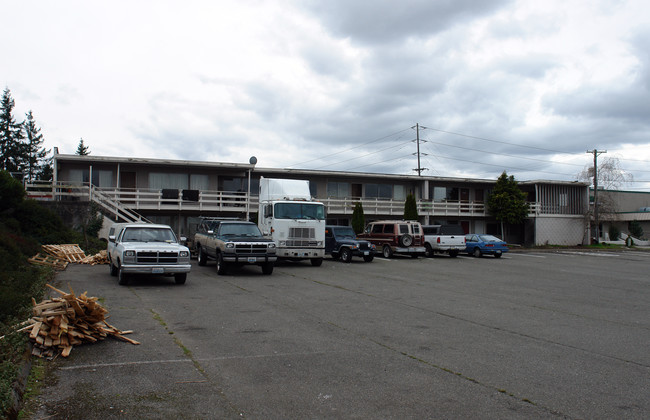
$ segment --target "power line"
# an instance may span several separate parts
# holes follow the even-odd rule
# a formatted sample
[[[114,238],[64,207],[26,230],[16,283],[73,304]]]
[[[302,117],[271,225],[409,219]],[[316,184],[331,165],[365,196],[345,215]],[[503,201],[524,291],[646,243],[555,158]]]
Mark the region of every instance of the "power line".
[[[489,139],[481,137],[468,135],[460,133],[452,132],[433,128],[428,127],[425,128],[430,130],[459,136],[469,138],[490,142],[503,144],[525,148],[533,149],[550,152],[556,153],[569,154],[575,154],[571,152],[561,151],[550,149],[533,146],[522,145],[520,144],[508,142],[497,140]]]
[[[410,141],[403,142],[399,144],[382,149],[372,152],[369,153],[361,156],[355,157],[341,161],[326,165],[314,168],[315,169],[320,169],[333,166],[353,160],[360,159],[364,157],[368,156],[385,151],[391,149],[399,147],[403,148],[405,144],[410,144],[412,140],[408,140]]]
[[[300,165],[302,165],[327,158],[333,156],[350,151],[369,144],[377,142],[404,132],[409,130],[409,128],[406,128],[391,134],[375,139],[366,142],[353,147],[330,154],[306,161],[293,164],[287,167],[289,168],[294,167]]]

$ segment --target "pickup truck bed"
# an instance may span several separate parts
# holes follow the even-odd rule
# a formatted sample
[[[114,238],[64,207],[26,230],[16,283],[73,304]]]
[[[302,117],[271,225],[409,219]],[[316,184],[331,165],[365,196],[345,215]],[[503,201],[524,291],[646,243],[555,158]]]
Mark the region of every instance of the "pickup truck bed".
[[[465,240],[465,234],[460,225],[427,225],[423,227],[425,242],[425,256],[432,257],[437,253],[445,253],[452,257],[456,257],[458,253],[464,251],[466,247]]]

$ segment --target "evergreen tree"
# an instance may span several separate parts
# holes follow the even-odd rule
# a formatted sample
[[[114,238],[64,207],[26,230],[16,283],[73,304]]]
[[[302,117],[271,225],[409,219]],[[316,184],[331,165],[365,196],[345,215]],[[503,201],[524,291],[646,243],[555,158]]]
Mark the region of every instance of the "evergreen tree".
[[[25,153],[26,149],[23,140],[24,136],[23,131],[23,124],[15,122],[13,115],[13,110],[15,103],[8,88],[5,88],[0,103],[0,169],[10,172],[15,172],[22,169],[25,159]]]
[[[405,202],[404,213],[404,220],[419,220],[419,217],[417,209],[417,204],[415,198],[413,194],[408,194]]]
[[[43,167],[48,164],[48,160],[44,157],[50,152],[42,147],[44,140],[43,135],[40,133],[41,129],[37,127],[31,109],[26,115],[26,119],[23,124],[25,129],[26,141],[25,145],[26,149],[26,155],[25,170],[27,179],[29,182],[33,181],[37,178],[41,178],[40,176],[43,172]]]
[[[508,177],[505,170],[497,181],[494,188],[487,201],[489,214],[493,215],[497,221],[501,222],[501,231],[504,236],[504,222],[510,224],[521,224],[527,216],[529,211],[529,206],[526,200],[526,195],[518,186],[517,182],[512,175]]]
[[[357,202],[355,205],[352,216],[352,226],[355,233],[360,233],[364,231],[365,225],[365,217],[362,204],[361,202]]]
[[[81,138],[77,149],[75,153],[78,155],[85,156],[89,155],[90,153],[89,148],[86,146],[84,144],[83,138]]]

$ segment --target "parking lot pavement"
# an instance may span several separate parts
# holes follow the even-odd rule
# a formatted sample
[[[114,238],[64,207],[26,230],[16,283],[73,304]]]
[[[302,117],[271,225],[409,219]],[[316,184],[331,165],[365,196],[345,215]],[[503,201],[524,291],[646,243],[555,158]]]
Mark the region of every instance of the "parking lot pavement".
[[[39,408],[32,418],[543,418],[648,418],[650,411],[650,287],[647,271],[650,254],[630,252],[614,256],[568,252],[540,253],[510,253],[501,259],[457,257],[375,259],[371,264],[360,260],[347,264],[327,259],[321,268],[304,263],[279,264],[271,276],[261,275],[257,267],[247,267],[229,276],[218,276],[213,262],[204,267],[194,266],[184,287],[162,277],[136,279],[127,287],[119,287],[106,266],[71,265],[57,276],[58,287],[99,297],[109,311],[111,325],[135,331],[131,337],[143,343],[137,346],[113,340],[76,347],[69,358],[52,361],[53,371],[37,401]]]

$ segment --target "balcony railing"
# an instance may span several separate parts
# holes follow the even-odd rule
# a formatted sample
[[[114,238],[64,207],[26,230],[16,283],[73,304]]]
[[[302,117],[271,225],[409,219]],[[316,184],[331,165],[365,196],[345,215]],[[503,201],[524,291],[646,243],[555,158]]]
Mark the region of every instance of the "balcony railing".
[[[41,200],[68,200],[87,201],[93,199],[93,193],[97,195],[94,201],[101,197],[102,202],[112,201],[115,206],[119,206],[137,211],[158,210],[195,211],[208,212],[238,212],[245,213],[247,209],[252,213],[258,213],[258,195],[251,195],[249,201],[246,192],[174,190],[124,189],[90,187],[87,183],[82,185],[65,182],[58,183],[28,184],[26,190],[29,197]],[[328,214],[343,215],[351,215],[357,202],[361,202],[365,215],[380,215],[394,218],[404,215],[404,200],[398,200],[371,198],[327,198],[318,200],[324,203]],[[428,200],[419,200],[417,204],[419,216],[427,216],[486,217],[486,205],[482,203],[455,201],[435,202]],[[534,217],[540,213],[540,205],[531,202],[529,217]]]

